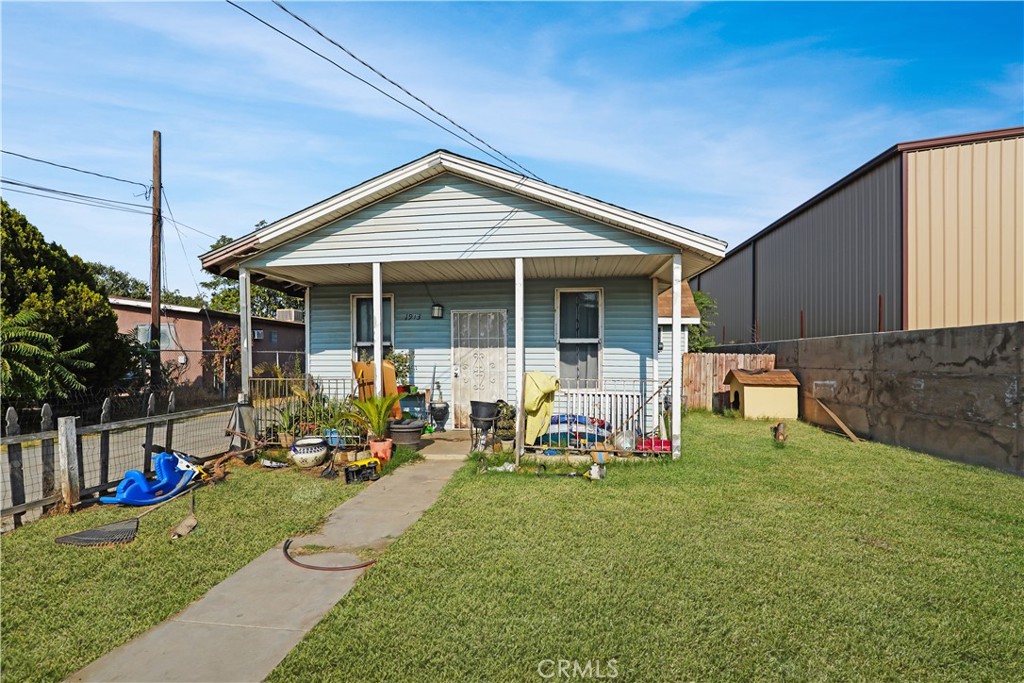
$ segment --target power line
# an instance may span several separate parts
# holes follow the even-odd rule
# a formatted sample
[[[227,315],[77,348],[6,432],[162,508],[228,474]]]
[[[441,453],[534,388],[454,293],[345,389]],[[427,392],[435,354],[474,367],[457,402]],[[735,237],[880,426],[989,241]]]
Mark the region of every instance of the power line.
[[[147,199],[151,190],[151,186],[146,184],[116,177],[96,172],[77,168],[38,158],[6,150],[0,150],[4,154],[72,171],[142,187],[146,192]]]
[[[541,178],[521,164],[500,151],[410,91],[358,56],[352,51],[334,40],[308,21],[291,11],[277,0],[273,0],[274,4],[286,13],[350,56],[355,60],[387,82],[392,85],[465,133],[528,175],[543,182]]]
[[[168,209],[171,224],[175,227],[176,233],[192,280],[196,288],[197,293],[200,299],[204,301],[202,308],[204,312],[210,327],[214,325],[211,319],[199,284],[191,265],[177,221],[173,218],[173,211],[171,207],[165,190],[161,188],[162,195],[164,202]]]
[[[0,178],[0,182],[11,186],[8,191],[83,205],[122,211],[129,213],[152,214],[151,207],[146,205],[92,196],[36,185],[13,179],[5,178]],[[218,239],[216,236],[187,224],[177,221],[173,221],[177,225],[214,240]],[[28,188],[37,192],[30,192],[25,189],[15,189],[17,188]],[[162,217],[167,218],[166,213]]]
[[[484,154],[503,166],[510,167],[508,163],[480,145],[439,123],[411,106],[346,68],[330,58],[242,7],[231,0],[224,0],[230,5],[303,48],[333,65],[345,73],[368,86],[430,123],[440,128]]]
[[[149,212],[138,210],[105,205],[86,201],[82,201],[23,190],[12,188],[8,188],[6,192],[12,192],[76,204],[122,212],[135,214],[148,215]]]
[[[0,183],[7,186],[6,191],[13,192],[71,203],[131,213],[146,214],[148,208],[144,205],[70,192],[24,182],[8,178],[0,178]]]

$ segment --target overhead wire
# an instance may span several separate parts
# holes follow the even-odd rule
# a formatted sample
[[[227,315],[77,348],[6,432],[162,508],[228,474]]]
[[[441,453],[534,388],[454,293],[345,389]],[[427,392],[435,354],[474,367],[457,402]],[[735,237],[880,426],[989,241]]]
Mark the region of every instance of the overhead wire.
[[[239,5],[232,0],[224,0],[230,5],[249,16],[270,29],[331,64],[345,73],[376,91],[430,123],[440,128],[504,166],[514,169],[510,164],[485,148],[431,118],[415,108],[362,77],[346,68],[334,60]]]
[[[494,147],[428,103],[388,76],[378,69],[361,58],[352,51],[332,38],[308,21],[290,10],[277,0],[272,0],[280,9],[313,31],[325,40],[340,49],[375,74],[430,110],[498,155],[503,159],[533,178],[544,182],[541,178],[521,164]]]
[[[173,211],[171,207],[165,190],[161,187],[161,194],[164,202],[168,210],[170,222],[175,228],[182,251],[192,280],[196,288],[197,294],[201,299],[204,299],[200,286],[191,265],[184,243],[180,229],[178,227],[179,224],[173,216]],[[212,329],[213,323],[208,311],[208,307],[204,303],[202,309],[207,319],[208,324]]]
[[[142,187],[146,192],[146,197],[148,198],[152,189],[151,185],[146,184],[101,173],[78,168],[7,150],[0,150],[4,154],[17,157],[31,161],[84,174],[90,175],[115,181]]]
[[[64,191],[7,178],[0,178],[0,182],[4,187],[4,192],[11,192],[71,203],[127,213],[144,214],[149,213],[144,205]]]

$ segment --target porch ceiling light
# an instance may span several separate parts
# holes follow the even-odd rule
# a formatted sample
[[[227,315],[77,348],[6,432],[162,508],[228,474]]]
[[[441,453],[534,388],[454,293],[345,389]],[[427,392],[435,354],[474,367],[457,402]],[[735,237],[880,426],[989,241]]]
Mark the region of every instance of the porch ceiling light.
[[[434,303],[431,308],[431,317],[434,319],[442,319],[444,316],[444,306],[438,303]]]

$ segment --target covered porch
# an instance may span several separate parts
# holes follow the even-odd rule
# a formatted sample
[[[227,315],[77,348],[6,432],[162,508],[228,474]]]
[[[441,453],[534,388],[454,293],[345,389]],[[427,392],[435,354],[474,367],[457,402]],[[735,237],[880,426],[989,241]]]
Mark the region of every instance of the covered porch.
[[[555,415],[583,416],[615,430],[649,437],[660,428],[663,409],[671,407],[667,425],[678,425],[680,405],[669,397],[681,395],[682,320],[678,304],[673,334],[660,335],[658,297],[665,292],[681,302],[686,257],[683,253],[625,257],[517,257],[505,260],[400,262],[281,268],[239,267],[243,309],[248,312],[251,284],[287,279],[301,285],[307,311],[306,344],[307,372],[335,395],[352,393],[352,361],[385,357],[392,351],[409,355],[411,368],[407,383],[444,397],[452,407],[449,428],[469,428],[470,401],[506,401],[520,408],[526,372],[542,372],[560,379],[552,410]],[[243,341],[243,386],[249,386],[253,366],[251,346]],[[378,394],[384,378],[377,363],[374,382]],[[242,329],[252,329],[243,314]]]
[[[307,373],[324,382],[352,382],[352,363],[363,358],[382,359],[390,352],[408,353],[412,367],[409,383],[440,392],[451,405],[455,426],[466,426],[470,401],[505,401],[521,407],[527,372],[543,372],[560,380],[555,413],[604,418],[616,428],[627,427],[642,437],[658,427],[657,408],[648,408],[650,397],[680,396],[682,377],[681,304],[684,280],[715,264],[724,254],[725,244],[715,238],[441,150],[300,211],[202,257],[206,270],[239,279],[241,295],[243,387],[252,375],[250,312],[251,286],[257,283],[305,297]],[[672,292],[671,332],[666,346],[672,371],[660,392],[658,295]],[[671,401],[672,454],[679,456],[679,401]],[[379,393],[383,382],[381,363],[375,363],[374,386]],[[522,424],[516,445],[523,447]]]

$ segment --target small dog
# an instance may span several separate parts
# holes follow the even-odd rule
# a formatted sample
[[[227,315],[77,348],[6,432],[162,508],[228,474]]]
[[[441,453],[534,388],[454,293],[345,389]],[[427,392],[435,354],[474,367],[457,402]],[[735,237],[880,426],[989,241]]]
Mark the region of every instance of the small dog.
[[[780,444],[785,443],[787,436],[784,422],[780,422],[775,425],[771,426],[771,432],[775,441]]]

